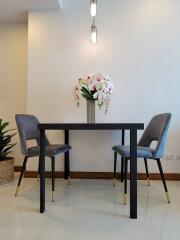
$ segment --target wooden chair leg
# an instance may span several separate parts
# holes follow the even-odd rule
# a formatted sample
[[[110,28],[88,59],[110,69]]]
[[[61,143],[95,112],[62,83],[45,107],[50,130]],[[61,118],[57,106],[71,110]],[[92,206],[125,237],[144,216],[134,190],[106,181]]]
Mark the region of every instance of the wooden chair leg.
[[[117,152],[114,152],[114,168],[113,181],[113,186],[115,186],[116,178],[116,173],[117,159]]]
[[[128,158],[125,158],[125,162],[124,177],[124,203],[126,206],[127,202],[127,184],[128,170]]]
[[[156,159],[157,161],[158,166],[160,173],[163,184],[165,190],[168,203],[172,203],[170,201],[170,199],[167,187],[164,175],[161,163],[160,159]]]
[[[17,188],[16,187],[15,197],[19,196],[18,195],[19,190],[21,182],[24,172],[26,168],[26,165],[28,157],[26,155],[23,162],[23,164],[22,168],[19,178]]]
[[[147,178],[148,186],[150,186],[149,174],[148,169],[147,158],[144,158],[145,167]]]
[[[52,184],[52,202],[56,201],[54,200],[55,186],[55,157],[52,157],[51,160],[51,170]]]

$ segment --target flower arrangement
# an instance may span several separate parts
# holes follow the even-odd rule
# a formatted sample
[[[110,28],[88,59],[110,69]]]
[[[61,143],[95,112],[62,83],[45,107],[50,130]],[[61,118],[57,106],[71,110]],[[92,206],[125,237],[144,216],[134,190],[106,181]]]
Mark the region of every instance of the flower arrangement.
[[[73,92],[74,98],[77,104],[77,106],[79,106],[80,98],[81,96],[85,98],[88,101],[97,101],[97,103],[100,109],[103,106],[105,106],[105,112],[106,114],[109,106],[111,94],[112,94],[113,86],[108,75],[104,74],[100,73],[102,74],[96,74],[88,75],[87,77],[78,79],[78,80],[73,90]]]

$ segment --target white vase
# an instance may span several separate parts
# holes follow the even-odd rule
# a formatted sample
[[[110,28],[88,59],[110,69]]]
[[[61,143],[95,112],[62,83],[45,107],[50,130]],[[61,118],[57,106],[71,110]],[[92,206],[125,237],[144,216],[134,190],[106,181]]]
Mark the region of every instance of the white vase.
[[[95,101],[89,100],[87,100],[87,123],[93,124],[94,122],[95,124]]]

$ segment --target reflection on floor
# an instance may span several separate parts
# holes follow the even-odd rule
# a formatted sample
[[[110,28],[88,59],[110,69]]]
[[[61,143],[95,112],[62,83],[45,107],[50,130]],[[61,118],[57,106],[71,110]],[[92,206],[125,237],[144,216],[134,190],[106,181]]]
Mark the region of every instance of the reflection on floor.
[[[115,188],[112,187],[112,182],[108,180],[73,180],[71,186],[68,186],[66,181],[59,179],[56,180],[56,202],[51,204],[51,184],[50,179],[47,179],[46,192],[46,204],[47,210],[44,215],[39,213],[39,184],[36,179],[23,179],[22,187],[17,198],[14,197],[15,189],[17,181],[17,176],[13,183],[0,186],[0,239],[5,240],[53,240],[57,239],[64,240],[100,240],[121,239],[125,240],[134,239],[142,240],[146,239],[161,240],[179,240],[180,232],[180,182],[168,182],[169,191],[171,195],[172,202],[170,205],[166,202],[166,198],[161,181],[152,181],[149,188],[146,181],[138,181],[138,220],[133,220],[129,219],[129,205],[123,206],[123,184],[118,181]]]

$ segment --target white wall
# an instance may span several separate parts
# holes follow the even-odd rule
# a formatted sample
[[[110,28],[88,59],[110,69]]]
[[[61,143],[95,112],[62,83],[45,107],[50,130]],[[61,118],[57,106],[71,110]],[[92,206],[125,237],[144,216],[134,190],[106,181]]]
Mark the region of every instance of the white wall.
[[[33,12],[29,14],[28,75],[28,112],[36,115],[44,122],[86,122],[86,111],[84,99],[78,110],[72,96],[72,89],[76,79],[85,74],[100,72],[108,73],[111,77],[115,87],[109,111],[105,117],[103,110],[97,110],[97,122],[142,122],[146,125],[153,115],[162,112],[172,112],[173,114],[167,149],[167,154],[180,154],[180,110],[179,106],[180,72],[179,68],[180,58],[180,14],[180,0],[138,0],[134,1],[130,0],[123,1],[117,0],[112,1],[106,0],[98,1],[98,15],[97,19],[98,35],[98,44],[92,45],[90,41],[90,32],[91,18],[89,14],[89,1],[79,0],[65,0],[63,6],[62,12]],[[92,171],[112,171],[112,155],[111,146],[120,142],[120,132],[90,132],[72,132],[70,138],[73,149],[71,155],[71,170]],[[180,172],[180,161],[165,160],[163,165],[166,172]],[[62,141],[62,133],[56,132],[50,134],[51,141]],[[151,165],[151,171],[155,172],[157,168],[154,161]],[[139,163],[139,171],[144,171],[143,163]],[[28,168],[35,169],[36,165],[33,161]],[[62,169],[62,161],[58,164],[58,169]]]
[[[27,24],[0,24],[0,117],[5,121],[10,121],[10,128],[15,128],[16,126],[14,117],[16,113],[26,112],[26,97],[27,67]],[[13,154],[15,157],[15,165],[22,165],[22,156],[20,153],[19,145],[17,145]],[[18,134],[14,139],[14,142],[19,142]]]

